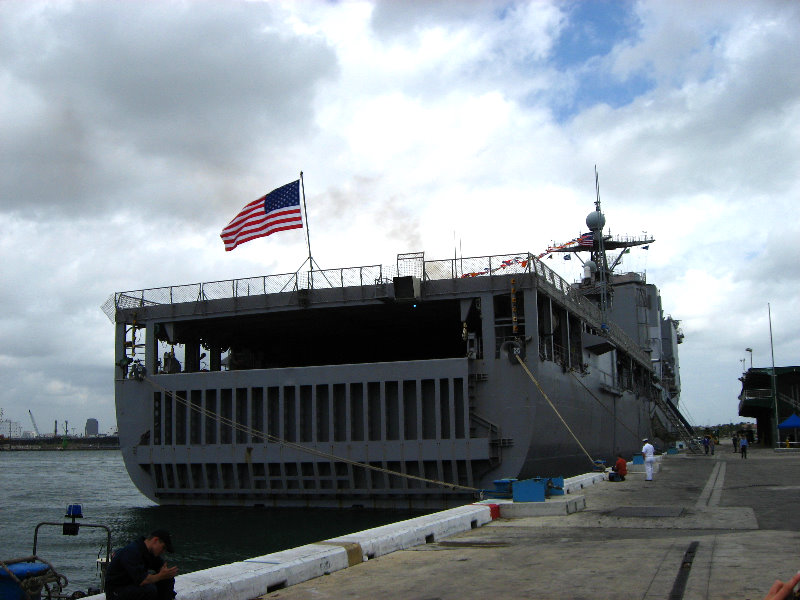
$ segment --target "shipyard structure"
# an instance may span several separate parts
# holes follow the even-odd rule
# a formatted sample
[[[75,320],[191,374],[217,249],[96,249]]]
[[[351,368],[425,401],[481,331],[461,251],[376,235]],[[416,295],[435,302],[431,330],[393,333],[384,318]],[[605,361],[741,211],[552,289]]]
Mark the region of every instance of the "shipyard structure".
[[[584,277],[570,285],[531,253],[427,261],[422,253],[398,255],[395,266],[369,265],[114,293],[103,308],[116,324],[115,394],[120,444],[131,479],[146,496],[161,504],[201,505],[441,508],[474,500],[497,479],[578,474],[616,456],[639,453],[643,437],[666,439],[681,418],[678,408],[680,385],[677,345],[683,340],[678,322],[663,314],[658,289],[638,273],[617,274],[606,253],[649,243],[652,239],[613,239],[603,234],[598,201],[588,236],[558,249],[586,255]]]

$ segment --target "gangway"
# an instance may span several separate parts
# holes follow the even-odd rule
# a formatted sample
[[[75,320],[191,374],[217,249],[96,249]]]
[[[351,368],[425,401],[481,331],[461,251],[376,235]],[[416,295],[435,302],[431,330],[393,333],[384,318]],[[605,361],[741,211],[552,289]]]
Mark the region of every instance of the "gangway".
[[[693,433],[693,428],[688,422],[671,400],[657,396],[656,403],[671,424],[673,429],[684,443],[688,451],[697,454],[701,453],[701,448]]]

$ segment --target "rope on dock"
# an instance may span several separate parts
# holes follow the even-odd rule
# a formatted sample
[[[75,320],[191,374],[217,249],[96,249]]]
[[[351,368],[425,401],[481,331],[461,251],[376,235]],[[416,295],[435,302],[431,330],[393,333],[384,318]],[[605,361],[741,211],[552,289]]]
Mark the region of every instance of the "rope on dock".
[[[166,388],[157,383],[147,376],[143,376],[141,380],[146,381],[156,388],[168,394],[189,409],[209,418],[213,419],[238,431],[248,434],[253,437],[260,437],[274,443],[319,457],[374,471],[427,483],[455,490],[461,490],[481,493],[480,489],[468,486],[431,479],[380,467],[350,459],[283,439],[240,423],[188,401],[173,391]]]

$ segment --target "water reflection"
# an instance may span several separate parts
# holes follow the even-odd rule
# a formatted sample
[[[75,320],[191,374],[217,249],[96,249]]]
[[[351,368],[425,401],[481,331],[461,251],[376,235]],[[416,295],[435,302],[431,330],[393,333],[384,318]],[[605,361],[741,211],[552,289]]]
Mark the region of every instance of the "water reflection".
[[[183,573],[257,556],[416,516],[423,513],[412,512],[317,509],[218,508],[210,507],[163,507],[154,505],[136,490],[128,478],[119,451],[52,451],[48,452],[2,452],[0,474],[0,561],[31,554],[35,527],[41,521],[62,523],[67,503],[83,504],[84,519],[79,522],[107,525],[112,531],[112,548],[119,548],[139,536],[159,528],[169,528],[176,552],[166,558],[170,564],[176,564]],[[98,555],[105,555],[105,531],[83,528],[77,537],[61,535],[61,527],[46,527],[39,532],[37,552],[70,579],[70,591],[100,585],[95,563]]]

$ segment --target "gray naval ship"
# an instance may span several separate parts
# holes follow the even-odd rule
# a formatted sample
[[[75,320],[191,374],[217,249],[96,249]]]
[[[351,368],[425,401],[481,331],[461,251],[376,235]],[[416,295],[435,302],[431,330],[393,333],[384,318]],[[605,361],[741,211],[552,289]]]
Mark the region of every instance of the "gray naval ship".
[[[663,314],[659,291],[639,273],[615,273],[625,252],[654,242],[652,237],[625,238],[606,236],[599,199],[586,221],[590,232],[537,256],[527,253],[426,261],[422,253],[400,254],[392,267],[375,265],[294,273],[115,293],[103,307],[116,326],[115,397],[121,450],[132,481],[151,501],[174,505],[297,506],[437,509],[471,501],[498,479],[585,473],[621,453],[629,457],[640,451],[643,437],[667,437],[685,421],[678,410],[680,386],[677,346],[682,340],[679,322]],[[569,284],[544,264],[544,259],[561,253],[583,262],[582,280]]]

